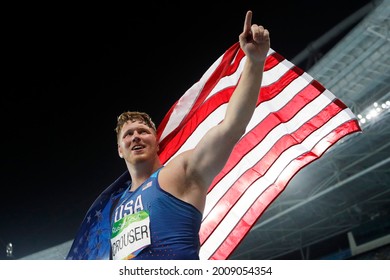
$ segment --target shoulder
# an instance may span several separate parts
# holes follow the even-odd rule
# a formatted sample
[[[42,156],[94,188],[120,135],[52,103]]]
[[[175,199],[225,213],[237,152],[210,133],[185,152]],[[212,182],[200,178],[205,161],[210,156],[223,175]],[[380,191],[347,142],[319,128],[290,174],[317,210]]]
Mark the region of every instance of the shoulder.
[[[182,178],[183,179],[188,175],[187,172],[188,163],[191,153],[191,151],[186,151],[176,156],[169,161],[165,164],[164,163],[164,168],[160,171],[159,178],[169,179],[171,181],[175,181]]]
[[[190,159],[193,152],[193,150],[188,150],[179,154],[174,157],[169,161],[165,164],[165,167],[172,168],[179,168],[184,170],[188,167],[188,163]]]
[[[191,185],[191,175],[188,171],[188,164],[190,156],[193,151],[187,151],[178,155],[174,158],[172,158],[169,162],[164,165],[159,174],[158,179],[161,188],[173,194],[177,194],[185,192],[187,188]]]
[[[192,205],[202,212],[204,207],[206,191],[204,191],[208,189],[203,187],[199,183],[201,180],[194,174],[192,174],[188,167],[189,159],[192,151],[188,151],[179,155],[167,163],[161,170],[158,177],[158,181],[161,188],[162,189],[167,192],[179,199],[191,204]]]

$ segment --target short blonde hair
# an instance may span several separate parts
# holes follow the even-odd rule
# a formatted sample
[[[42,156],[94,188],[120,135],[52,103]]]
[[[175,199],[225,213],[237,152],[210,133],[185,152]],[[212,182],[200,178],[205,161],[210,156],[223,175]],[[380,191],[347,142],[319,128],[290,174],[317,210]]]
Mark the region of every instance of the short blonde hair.
[[[140,121],[145,124],[156,132],[156,127],[150,116],[147,113],[135,111],[126,111],[119,115],[117,119],[117,124],[115,130],[117,137],[117,139],[119,139],[119,135],[123,126],[129,121]]]

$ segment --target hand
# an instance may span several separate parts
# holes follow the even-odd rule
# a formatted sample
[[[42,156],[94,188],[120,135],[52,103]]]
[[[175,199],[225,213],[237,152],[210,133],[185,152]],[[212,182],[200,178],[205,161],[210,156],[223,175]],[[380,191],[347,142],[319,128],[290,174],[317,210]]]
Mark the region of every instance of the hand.
[[[243,32],[239,36],[239,40],[241,48],[249,59],[256,62],[264,62],[266,58],[268,51],[270,47],[270,42],[269,31],[260,25],[254,24],[251,23],[252,19],[252,11],[247,11],[245,20]]]

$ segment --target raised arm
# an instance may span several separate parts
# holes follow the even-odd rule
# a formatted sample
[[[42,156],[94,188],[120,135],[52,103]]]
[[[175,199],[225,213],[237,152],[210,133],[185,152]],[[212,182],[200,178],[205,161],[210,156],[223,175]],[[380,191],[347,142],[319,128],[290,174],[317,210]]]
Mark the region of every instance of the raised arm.
[[[208,188],[214,178],[222,169],[226,163],[235,145],[244,133],[249,122],[254,112],[261,85],[265,61],[270,45],[269,31],[260,25],[252,24],[252,12],[248,11],[246,15],[243,31],[239,36],[240,45],[246,56],[246,60],[240,80],[229,102],[224,120],[220,124],[209,130],[195,148],[194,150],[189,153],[187,171],[187,175],[195,180],[195,185],[205,188]]]

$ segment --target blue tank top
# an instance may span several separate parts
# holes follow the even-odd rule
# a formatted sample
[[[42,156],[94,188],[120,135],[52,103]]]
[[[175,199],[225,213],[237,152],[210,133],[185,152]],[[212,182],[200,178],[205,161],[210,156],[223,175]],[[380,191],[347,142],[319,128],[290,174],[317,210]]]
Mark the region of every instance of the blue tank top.
[[[158,259],[177,259],[182,260],[195,259],[199,259],[199,252],[200,246],[199,237],[199,233],[202,217],[201,212],[192,205],[177,198],[162,189],[158,182],[158,175],[161,169],[161,167],[135,191],[131,193],[128,189],[120,199],[112,214],[111,221],[113,232],[118,221],[138,215],[137,222],[140,216],[139,225],[130,230],[119,239],[119,235],[114,243],[111,238],[112,250],[112,255],[114,255],[126,245],[136,240],[142,243],[146,239],[150,239],[151,242],[130,257],[135,260]],[[144,216],[148,219],[143,220]]]

